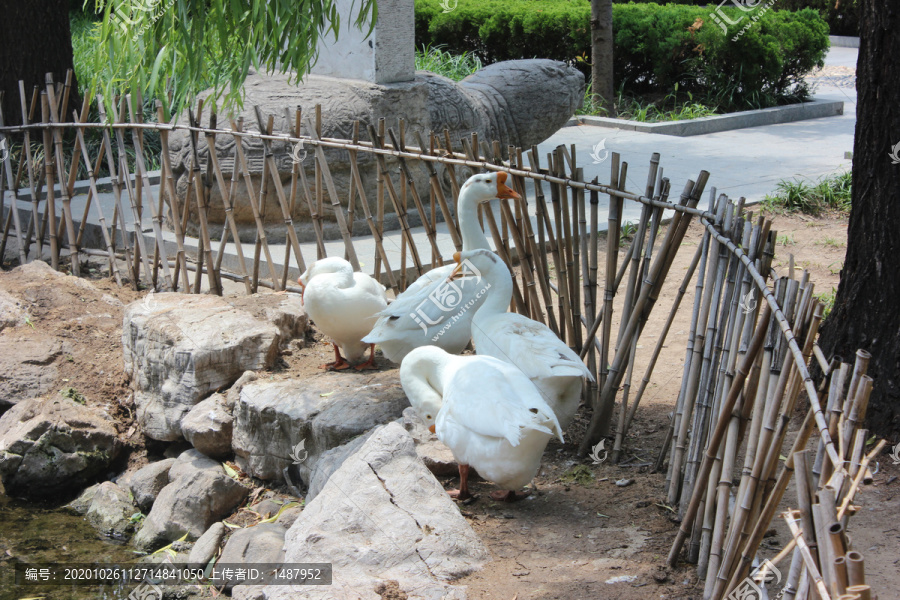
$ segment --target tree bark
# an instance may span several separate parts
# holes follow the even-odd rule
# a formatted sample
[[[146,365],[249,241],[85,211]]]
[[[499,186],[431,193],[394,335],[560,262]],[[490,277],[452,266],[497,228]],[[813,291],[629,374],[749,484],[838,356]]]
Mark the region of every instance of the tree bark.
[[[70,0],[0,0],[0,89],[3,93],[2,109],[6,124],[21,124],[20,96],[18,82],[24,80],[26,93],[30,100],[32,87],[39,84],[43,89],[46,73],[52,73],[55,81],[64,82],[67,70],[73,68],[73,56],[69,17]],[[79,106],[75,98],[77,89],[77,80],[73,87],[69,106]]]
[[[591,69],[592,93],[595,102],[611,109],[614,102],[613,55],[612,0],[591,0],[591,23],[592,65]]]
[[[868,372],[875,380],[867,417],[867,427],[874,433],[897,441],[900,436],[900,164],[895,164],[890,155],[900,140],[900,4],[881,0],[859,0],[861,36],[857,70],[858,98],[852,173],[852,207],[849,218],[847,250],[833,310],[823,324],[820,344],[827,356],[836,354],[851,362],[858,347],[872,353]]]

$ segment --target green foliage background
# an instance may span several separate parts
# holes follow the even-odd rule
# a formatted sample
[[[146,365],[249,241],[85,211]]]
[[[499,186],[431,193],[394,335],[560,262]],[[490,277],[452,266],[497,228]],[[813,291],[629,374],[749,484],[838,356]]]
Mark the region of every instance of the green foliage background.
[[[711,8],[671,4],[615,4],[613,10],[615,86],[630,94],[667,94],[678,86],[708,104],[728,110],[764,107],[806,99],[810,94],[802,77],[812,69],[822,66],[829,45],[827,25],[815,10],[746,12],[735,8],[723,10],[732,21],[739,21],[725,32],[710,19]],[[522,58],[550,58],[576,64],[588,75],[589,65],[576,59],[590,57],[589,0],[460,0],[456,10],[444,13],[439,0],[416,1],[416,45],[441,46],[452,53],[470,52],[485,63]],[[737,37],[745,25],[753,24]]]

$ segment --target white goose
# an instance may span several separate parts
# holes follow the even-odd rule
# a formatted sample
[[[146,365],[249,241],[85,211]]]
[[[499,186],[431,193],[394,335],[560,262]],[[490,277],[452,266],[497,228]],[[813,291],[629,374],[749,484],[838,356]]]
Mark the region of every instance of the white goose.
[[[345,369],[351,365],[341,356],[341,349],[348,360],[355,361],[362,358],[368,345],[360,340],[370,332],[377,318],[376,314],[388,306],[384,287],[367,274],[354,272],[350,263],[340,257],[330,257],[315,261],[297,280],[303,290],[301,300],[309,316],[323,333],[332,339],[335,353],[335,363],[322,364],[322,368]],[[368,361],[355,368],[359,369],[377,369],[374,359],[374,345],[369,345],[370,356]]]
[[[539,467],[542,454],[549,440],[555,436],[563,440],[562,432],[556,416],[532,383],[520,370],[500,360],[486,356],[454,356],[435,346],[424,346],[412,350],[402,362],[400,370],[401,383],[412,405],[442,442],[448,446],[459,464],[460,488],[449,493],[461,499],[469,498],[468,481],[469,465],[503,490],[490,493],[493,499],[510,501],[517,498],[515,491],[531,482]]]
[[[479,289],[447,289],[447,280],[456,265],[450,264],[426,272],[393,301],[388,308],[380,313],[377,322],[363,342],[380,344],[383,356],[396,363],[400,363],[405,355],[416,347],[434,344],[454,354],[462,353],[471,338],[471,320],[474,312],[471,308],[459,315],[459,309],[473,300],[477,305],[484,294],[477,296]],[[517,193],[506,185],[507,174],[502,172],[473,175],[462,185],[457,206],[463,250],[490,249],[477,218],[477,206],[494,198],[521,198]]]
[[[491,356],[516,366],[532,381],[552,408],[564,431],[574,419],[580,402],[583,376],[593,380],[590,372],[577,355],[545,325],[519,314],[507,312],[512,294],[512,280],[507,265],[494,253],[485,249],[453,254],[459,264],[451,279],[481,277],[490,286],[491,292],[475,313],[471,325],[473,343],[477,354]],[[465,264],[469,272],[463,272]]]

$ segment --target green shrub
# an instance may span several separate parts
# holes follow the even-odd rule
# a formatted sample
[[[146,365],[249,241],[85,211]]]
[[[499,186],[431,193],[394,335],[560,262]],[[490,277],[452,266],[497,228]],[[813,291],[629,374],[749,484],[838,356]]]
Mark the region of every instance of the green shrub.
[[[738,23],[724,31],[710,17],[713,7],[629,3],[613,5],[614,73],[616,88],[622,86],[626,94],[671,93],[677,83],[684,92],[691,92],[698,101],[727,110],[764,107],[808,98],[803,76],[817,66],[822,66],[829,43],[827,23],[811,8],[798,12],[763,10],[751,13],[735,8],[722,8],[728,18]],[[503,60],[538,57],[566,61],[589,75],[590,65],[575,58],[590,56],[589,0],[460,0],[456,10],[444,14],[438,0],[419,0],[416,4],[416,45],[444,46],[450,53],[470,52],[487,64]]]
[[[859,15],[858,0],[842,0],[838,3],[834,0],[778,0],[778,7],[785,10],[800,10],[804,8],[811,8],[816,10],[829,26],[831,35],[854,36],[859,36]]]

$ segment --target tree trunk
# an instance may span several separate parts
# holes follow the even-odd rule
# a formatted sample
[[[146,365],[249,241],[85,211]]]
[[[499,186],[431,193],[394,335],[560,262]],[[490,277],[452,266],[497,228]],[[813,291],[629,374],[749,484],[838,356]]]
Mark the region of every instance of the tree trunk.
[[[849,218],[847,250],[833,310],[823,325],[820,343],[827,356],[837,354],[850,362],[859,347],[870,352],[869,374],[875,379],[867,417],[867,425],[872,432],[897,441],[900,437],[900,167],[889,154],[900,154],[900,92],[900,3],[881,0],[860,0],[861,36],[857,70],[858,99],[852,174],[852,207]]]
[[[46,73],[52,73],[55,81],[64,81],[67,70],[73,68],[73,57],[69,17],[70,0],[0,0],[0,90],[3,94],[2,108],[5,124],[21,124],[19,80],[24,80],[27,97],[30,101],[33,86],[40,85],[43,89]],[[76,81],[69,106],[78,106],[75,97],[77,86]]]
[[[591,25],[592,63],[591,74],[593,99],[595,103],[611,109],[614,102],[613,57],[612,0],[591,0]]]

